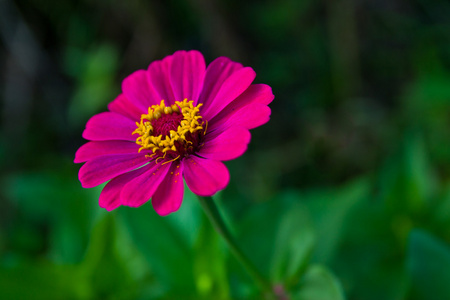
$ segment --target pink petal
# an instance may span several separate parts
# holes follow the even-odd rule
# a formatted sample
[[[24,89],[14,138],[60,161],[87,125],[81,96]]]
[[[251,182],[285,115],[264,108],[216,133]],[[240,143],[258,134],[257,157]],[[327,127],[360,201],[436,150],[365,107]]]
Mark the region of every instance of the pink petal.
[[[205,72],[205,62],[201,53],[197,51],[178,51],[173,56],[173,61],[171,67],[170,77],[175,99],[178,101],[182,101],[186,98],[189,100],[197,100],[202,89]]]
[[[270,108],[264,104],[258,103],[253,103],[240,109],[224,119],[216,120],[218,118],[214,118],[215,122],[211,122],[208,128],[211,131],[218,129],[222,131],[231,127],[235,126],[239,126],[243,127],[247,129],[252,129],[262,125],[269,121],[271,112]]]
[[[125,95],[121,94],[118,97],[108,105],[108,109],[112,112],[118,113],[123,115],[134,121],[139,121],[142,113],[147,113],[147,109],[141,109],[139,108],[130,101]]]
[[[172,163],[170,169],[165,178],[159,186],[153,196],[152,200],[152,204],[155,210],[159,215],[164,216],[176,211],[180,208],[183,199],[184,189],[183,179],[182,175],[183,171],[183,164],[177,163]]]
[[[87,122],[86,127],[82,135],[84,139],[96,141],[113,140],[134,140],[137,138],[132,136],[132,133],[137,127],[135,123],[126,117],[117,113],[113,112],[105,112],[95,115]]]
[[[222,122],[222,120],[226,120],[232,116],[235,112],[246,106],[254,103],[258,103],[262,104],[267,105],[273,100],[274,96],[270,87],[270,86],[263,84],[252,84],[242,94],[229,104],[219,113],[213,118],[209,122],[208,126],[214,126],[218,123]]]
[[[183,174],[187,184],[192,192],[201,196],[210,196],[223,189],[228,185],[230,177],[228,170],[222,162],[214,160],[200,158],[195,156],[191,156],[183,161],[184,166],[184,170]]]
[[[246,67],[235,72],[229,77],[224,82],[216,96],[210,101],[204,103],[204,106],[201,112],[202,116],[207,120],[210,120],[222,110],[226,106],[244,92],[250,85],[254,79],[256,75],[252,68]]]
[[[149,169],[148,165],[138,169],[118,176],[109,181],[103,189],[100,195],[99,200],[99,206],[109,211],[113,210],[121,205],[120,196],[122,190],[126,183],[127,183],[134,178],[140,175],[144,172]]]
[[[119,175],[135,169],[147,163],[149,159],[143,154],[135,153],[137,154],[128,154],[114,155],[102,156],[88,161],[79,169],[79,180],[84,188],[90,188],[103,183]]]
[[[80,147],[76,153],[74,162],[77,163],[85,162],[92,159],[105,155],[120,154],[131,154],[138,153],[140,146],[133,142],[125,141],[121,141],[115,140],[113,141],[92,141],[85,144]]]
[[[137,207],[142,205],[148,201],[153,195],[158,187],[164,179],[167,173],[170,168],[171,163],[163,165],[150,162],[151,166],[146,172],[127,183],[122,190],[121,195],[121,200],[122,204],[133,207]]]
[[[228,58],[224,57],[219,57],[212,62],[207,68],[205,75],[203,89],[198,100],[198,103],[210,103],[216,96],[225,80],[229,77],[235,72],[244,67],[240,64],[232,61]],[[195,106],[197,103],[197,99],[193,99]]]
[[[170,81],[170,72],[173,59],[173,55],[165,57],[163,60],[153,62],[149,66],[147,74],[150,83],[153,87],[159,101],[164,100],[166,105],[174,104],[175,98],[172,87]]]
[[[217,136],[213,136],[214,132],[206,136],[205,144],[200,150],[197,154],[203,157],[215,160],[225,161],[226,160],[230,160],[240,156],[247,150],[247,146],[250,141],[251,136],[248,130],[242,127],[235,126],[226,130]]]
[[[148,77],[147,71],[143,70],[138,70],[133,73],[124,79],[122,83],[122,89],[125,96],[133,103],[140,108],[146,111],[152,105],[159,104],[161,100],[151,84]]]

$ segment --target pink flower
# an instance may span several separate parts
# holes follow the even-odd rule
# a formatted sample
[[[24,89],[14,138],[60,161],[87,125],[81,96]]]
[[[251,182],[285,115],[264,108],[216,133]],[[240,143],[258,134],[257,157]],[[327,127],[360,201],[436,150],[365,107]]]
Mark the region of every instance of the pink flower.
[[[80,147],[75,156],[75,163],[87,162],[80,168],[79,179],[83,187],[90,188],[109,181],[100,194],[99,203],[101,207],[112,210],[122,205],[137,207],[152,199],[152,205],[158,214],[165,215],[177,211],[182,203],[184,190],[183,177],[190,189],[197,195],[209,196],[226,187],[229,181],[229,173],[222,161],[234,159],[244,153],[250,140],[249,130],[267,122],[271,114],[267,105],[274,99],[270,86],[262,84],[251,84],[257,74],[249,67],[245,67],[224,57],[217,58],[206,69],[203,55],[197,51],[179,51],[161,60],[151,63],[147,70],[139,70],[128,76],[122,83],[122,93],[108,105],[109,111],[95,115],[87,123],[83,135],[89,142]]]

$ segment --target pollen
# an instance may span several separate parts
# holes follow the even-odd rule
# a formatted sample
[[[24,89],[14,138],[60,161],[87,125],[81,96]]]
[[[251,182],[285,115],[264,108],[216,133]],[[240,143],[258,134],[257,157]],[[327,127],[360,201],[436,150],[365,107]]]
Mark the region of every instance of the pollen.
[[[136,144],[140,145],[139,152],[145,149],[153,152],[147,157],[156,158],[157,163],[159,159],[164,164],[188,155],[196,151],[205,132],[207,122],[202,119],[199,110],[202,104],[194,106],[192,101],[185,99],[182,101],[176,101],[174,105],[166,106],[163,99],[158,105],[153,105],[148,108],[148,114],[142,114],[140,122],[136,122],[137,129],[131,134],[139,134],[136,140]]]

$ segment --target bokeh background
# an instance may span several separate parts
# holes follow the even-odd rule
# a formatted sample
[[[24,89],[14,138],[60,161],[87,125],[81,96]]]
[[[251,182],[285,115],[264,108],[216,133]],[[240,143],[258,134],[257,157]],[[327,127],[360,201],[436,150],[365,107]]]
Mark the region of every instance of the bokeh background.
[[[0,91],[1,107],[0,162],[0,299],[262,299],[252,280],[231,255],[203,215],[194,195],[187,193],[180,211],[164,218],[157,216],[149,203],[138,209],[122,207],[109,214],[97,205],[100,188],[82,189],[77,177],[79,165],[73,164],[74,153],[85,141],[80,137],[87,119],[103,110],[120,92],[121,81],[132,72],[180,49],[200,49],[208,63],[220,55],[253,67],[257,74],[256,82],[270,84],[275,95],[270,123],[252,131],[252,141],[245,155],[227,163],[231,173],[231,184],[215,198],[242,246],[261,271],[276,282],[283,283],[293,299],[328,300],[450,299],[450,17],[450,2],[445,0],[348,0],[324,1],[302,0],[259,1],[217,0],[118,1],[96,0],[0,0]]]

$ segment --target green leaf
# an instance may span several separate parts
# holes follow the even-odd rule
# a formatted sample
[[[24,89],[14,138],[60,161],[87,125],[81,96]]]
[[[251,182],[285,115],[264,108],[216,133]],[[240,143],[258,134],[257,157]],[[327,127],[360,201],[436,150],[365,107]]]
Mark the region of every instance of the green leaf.
[[[275,241],[277,237],[279,225],[286,211],[290,207],[298,200],[296,192],[286,193],[277,197],[272,200],[254,205],[245,215],[242,221],[237,224],[236,229],[239,230],[238,239],[238,244],[241,245],[242,249],[263,274],[268,274],[273,271],[272,262],[270,258],[272,258],[276,245]]]
[[[7,194],[27,220],[23,225],[32,226],[36,224],[46,224],[49,229],[49,255],[54,262],[65,263],[78,263],[82,259],[88,240],[88,236],[93,216],[99,209],[97,204],[99,188],[89,189],[82,189],[79,184],[73,177],[74,171],[72,162],[61,159],[58,163],[59,169],[51,168],[37,172],[25,172],[18,174],[11,174],[6,180],[5,185]],[[42,238],[39,234],[34,236]]]
[[[63,299],[74,300],[93,299],[90,288],[90,283],[76,267],[64,265],[59,266],[43,262],[20,265],[13,268],[0,268],[0,294],[2,299],[9,299],[13,300],[17,299],[50,300],[56,300]]]
[[[395,213],[399,211],[406,212],[413,214],[420,214],[426,206],[429,199],[433,193],[435,185],[434,175],[428,160],[424,142],[421,136],[414,133],[411,133],[406,135],[400,149],[387,163],[382,173],[380,186],[381,190],[381,196],[389,210]]]
[[[224,250],[218,234],[213,227],[205,214],[202,214],[202,225],[198,234],[198,238],[195,249],[194,273],[196,278],[196,286],[199,295],[205,299],[229,299],[229,287],[226,269],[226,259]]]
[[[298,205],[289,211],[280,224],[277,235],[272,266],[272,276],[275,282],[285,282],[287,286],[297,283],[306,268],[315,243],[315,237],[312,226],[310,222],[308,213],[303,205]]]
[[[115,76],[118,64],[118,51],[114,46],[104,43],[92,48],[88,52],[80,50],[76,48],[67,48],[66,58],[67,72],[74,74],[77,78],[78,86],[74,93],[69,110],[69,118],[71,125],[81,125],[86,121],[88,117],[100,110],[104,110],[105,104],[110,101],[116,96],[115,92],[119,92],[114,86]]]
[[[185,191],[182,206],[177,212],[163,218],[173,227],[175,231],[179,232],[180,236],[183,240],[183,243],[187,244],[189,248],[192,248],[197,242],[199,230],[202,225],[202,217],[203,213],[200,206],[198,202],[197,196],[190,191],[185,184]]]
[[[151,279],[147,265],[142,257],[130,243],[117,223],[113,213],[103,216],[93,229],[88,249],[84,260],[78,265],[57,265],[47,262],[37,262],[15,265],[9,268],[0,268],[0,295],[6,299],[133,299],[144,293],[142,288],[151,284]]]
[[[149,284],[150,280],[148,266],[144,259],[127,238],[124,231],[121,231],[119,224],[114,213],[107,213],[101,219],[94,228],[92,233],[90,243],[84,260],[79,267],[92,284],[92,288],[97,298],[106,299],[128,299],[135,298],[140,293],[140,289],[144,283]]]
[[[171,219],[177,216],[160,217],[154,210],[150,202],[138,208],[121,207],[117,212],[123,217],[129,233],[132,239],[149,264],[153,274],[154,274],[163,292],[170,292],[173,297],[185,297],[196,290],[193,276],[193,256],[192,249],[189,243],[190,239],[186,235],[186,230],[196,230],[192,223],[186,222],[185,228],[181,230],[179,225],[175,225]],[[183,210],[190,210],[184,203],[176,214],[184,214]]]
[[[425,231],[421,230],[413,230],[410,235],[408,251],[408,268],[411,277],[412,289],[413,295],[418,299],[430,299],[430,297],[434,299],[450,299],[450,250],[449,246],[431,235]]]
[[[442,189],[441,194],[438,198],[438,201],[435,202],[432,208],[433,210],[433,220],[436,224],[438,231],[443,231],[446,236],[450,236],[450,213],[449,215],[450,207],[450,183],[447,183]]]
[[[314,265],[308,268],[308,269],[302,278],[296,292],[292,292],[292,300],[341,300],[345,299],[340,283],[332,273],[324,267],[320,265]]]
[[[362,178],[349,183],[338,189],[322,190],[306,194],[301,197],[305,202],[309,210],[316,234],[321,237],[317,242],[313,256],[315,260],[323,263],[332,259],[336,252],[340,241],[345,230],[346,226],[353,226],[349,222],[348,218],[352,211],[369,196],[370,190],[369,180]]]

